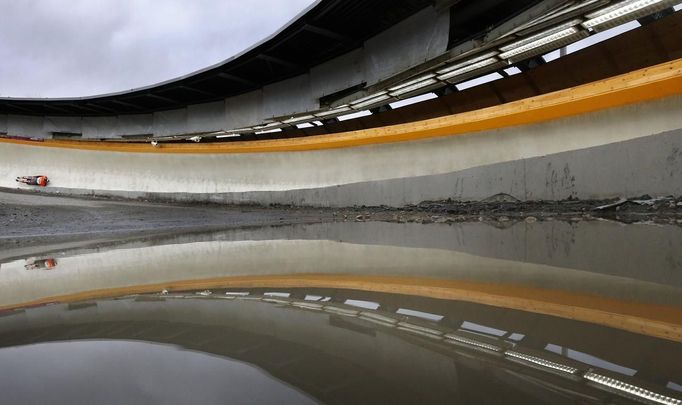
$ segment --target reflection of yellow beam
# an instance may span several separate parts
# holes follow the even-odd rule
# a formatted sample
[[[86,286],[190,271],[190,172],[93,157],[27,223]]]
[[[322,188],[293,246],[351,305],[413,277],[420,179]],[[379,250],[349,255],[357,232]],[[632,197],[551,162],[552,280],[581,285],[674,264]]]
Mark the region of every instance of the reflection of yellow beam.
[[[682,342],[682,308],[648,304],[589,295],[524,286],[504,285],[475,282],[405,277],[306,274],[279,276],[248,276],[179,281],[175,282],[90,291],[62,296],[51,297],[3,309],[16,308],[54,302],[67,302],[140,293],[158,292],[165,288],[171,291],[218,288],[318,288],[349,289],[464,301],[548,315],[592,323],[674,341]]]
[[[161,148],[155,148],[148,144],[137,144],[110,142],[59,141],[50,140],[42,142],[0,139],[0,142],[75,149],[121,152],[155,153],[242,153],[317,150],[416,140],[428,138],[462,134],[521,125],[532,124],[665,97],[682,94],[682,59],[673,61],[587,84],[505,104],[449,116],[385,127],[327,135],[298,138],[243,142],[188,144],[166,144]]]

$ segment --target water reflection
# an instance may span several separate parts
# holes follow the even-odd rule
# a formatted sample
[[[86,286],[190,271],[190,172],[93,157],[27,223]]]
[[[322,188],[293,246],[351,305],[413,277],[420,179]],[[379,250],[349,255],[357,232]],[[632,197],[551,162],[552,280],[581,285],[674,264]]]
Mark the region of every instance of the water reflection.
[[[53,270],[57,265],[56,259],[52,258],[36,259],[38,258],[27,258],[24,265],[25,269],[30,270],[37,270],[35,269],[44,270]]]
[[[300,402],[303,394],[324,403],[507,402],[621,402],[633,399],[673,404],[682,394],[682,293],[681,255],[682,234],[676,226],[626,226],[605,222],[572,223],[520,223],[503,230],[484,224],[429,225],[366,223],[346,223],[251,229],[100,244],[18,249],[1,253],[0,347],[33,351],[28,344],[66,342],[87,354],[93,338],[105,346],[133,340],[158,344],[166,351],[175,347],[219,357],[223,361],[241,361],[264,370],[274,382],[273,395]],[[26,256],[36,263],[52,260],[57,271],[26,271]],[[10,349],[0,349],[0,371],[9,372],[1,356]]]
[[[74,393],[62,393],[59,382],[75,381],[96,363],[102,365],[88,377],[96,388],[112,380],[134,400],[145,399],[140,381],[155,387],[156,399],[184,404],[188,392],[199,390],[209,397],[235,389],[229,398],[258,403],[264,398],[302,399],[286,388],[290,386],[324,403],[414,403],[418,401],[480,403],[504,401],[508,403],[619,402],[634,397],[626,392],[614,391],[604,384],[587,378],[596,375],[638,388],[637,395],[673,399],[682,374],[682,350],[677,343],[586,323],[471,303],[392,294],[334,289],[295,289],[285,290],[249,289],[175,292],[139,295],[13,310],[0,317],[0,347],[19,348],[8,357],[6,349],[0,349],[0,372],[16,376],[43,375],[54,382],[37,391],[71,404]],[[178,397],[173,389],[163,393],[159,386],[183,380],[188,391]],[[153,348],[127,346],[130,340],[166,345]],[[5,392],[21,395],[26,384],[5,387]],[[65,367],[46,367],[70,357]],[[224,360],[219,362],[193,353],[208,354]],[[44,344],[67,341],[71,347]],[[253,366],[265,371],[269,378],[255,372]],[[261,387],[260,396],[253,394],[253,387]]]
[[[3,377],[0,381],[4,404],[31,403],[84,404],[138,404],[243,403],[266,404],[278,403],[297,404],[316,403],[310,397],[278,380],[255,366],[224,357],[192,350],[182,350],[176,346],[137,341],[117,340],[70,340],[66,341],[19,346],[0,350],[0,367]]]

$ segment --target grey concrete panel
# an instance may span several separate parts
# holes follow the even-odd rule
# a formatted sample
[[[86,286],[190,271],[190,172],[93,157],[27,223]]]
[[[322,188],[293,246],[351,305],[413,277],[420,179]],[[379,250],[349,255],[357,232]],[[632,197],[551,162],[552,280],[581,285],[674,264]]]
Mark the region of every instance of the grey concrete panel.
[[[247,127],[262,122],[264,117],[263,112],[263,93],[261,90],[252,92],[229,98],[225,100],[225,112],[227,125],[232,128],[238,128]]]
[[[363,182],[327,187],[278,191],[261,191],[222,193],[157,193],[49,188],[43,191],[82,195],[104,195],[155,200],[189,202],[194,201],[247,204],[284,204],[314,206],[390,205],[399,206],[437,199],[478,200],[500,193],[506,193],[522,200],[548,200],[575,197],[582,199],[597,199],[619,197],[634,197],[644,194],[657,195],[682,195],[682,129],[661,134],[584,149],[531,158],[476,167],[450,173]]]
[[[296,77],[263,87],[263,113],[266,118],[285,116],[318,109],[319,105],[316,98],[313,97],[311,92],[310,77],[307,73]]]
[[[81,117],[53,117],[47,116],[44,120],[43,127],[44,131],[48,133],[53,132],[59,132],[82,133],[82,121]]]
[[[446,51],[449,31],[449,12],[437,13],[433,7],[427,8],[374,37],[365,43],[364,76],[369,85],[390,77],[399,72],[410,68],[437,56]]]
[[[187,111],[187,128],[188,132],[206,132],[227,129],[225,114],[225,100],[217,102],[193,105],[188,106]]]
[[[528,223],[523,221],[500,228],[483,222],[459,223],[448,226],[436,224],[423,224],[357,223],[353,222],[318,226],[325,229],[318,233],[331,240],[340,240],[351,243],[371,244],[453,250],[480,256],[520,262],[543,264],[644,281],[682,288],[682,257],[676,248],[682,245],[682,234],[677,226],[629,226],[625,229],[621,223],[602,221],[587,221],[574,223],[558,221]],[[607,291],[591,291],[603,295],[609,295]],[[583,292],[592,287],[588,285],[582,285]],[[678,296],[675,301],[679,303],[682,297]],[[674,297],[668,296],[662,303]],[[428,227],[428,232],[424,232],[423,227]]]
[[[82,123],[83,133],[83,138],[111,138],[117,136],[116,129],[117,116],[106,116],[104,117],[83,117]]]
[[[175,135],[187,133],[187,108],[156,112],[153,114],[154,136],[162,136]]]
[[[681,194],[679,151],[682,122],[679,113],[679,96],[532,125],[422,140],[315,151],[260,153],[220,153],[198,154],[132,153],[63,149],[58,160],[53,159],[54,149],[33,145],[2,144],[4,158],[0,160],[0,183],[6,187],[17,187],[10,173],[32,161],[35,169],[49,174],[54,180],[51,188],[79,189],[92,187],[90,174],[98,173],[100,190],[122,190],[139,192],[128,194],[173,200],[255,203],[278,203],[331,206],[358,205],[400,205],[439,198],[478,199],[502,192],[511,194],[521,199],[583,198],[669,194]]]
[[[680,139],[680,131],[676,131],[677,136],[671,133],[664,136],[651,137],[568,153],[564,153],[533,159],[528,159],[526,173],[528,179],[525,199],[564,199],[570,196],[579,196],[583,198],[597,198],[607,193],[612,196],[618,195],[637,196],[644,194],[659,195],[682,194],[682,143]]]
[[[130,135],[153,134],[153,114],[135,114],[133,115],[122,115],[117,117],[117,133],[120,135]]]
[[[33,137],[43,137],[48,138],[52,136],[43,130],[43,124],[44,118],[40,117],[17,115],[7,115],[7,132],[10,136]]]
[[[445,174],[366,182],[316,189],[290,191],[278,196],[276,203],[343,206],[348,205],[389,205],[398,206],[428,200],[452,198],[458,200],[478,200],[500,193],[506,193],[522,200],[558,200],[573,197],[584,199],[598,199],[622,196],[633,197],[648,194],[653,196],[682,195],[682,130],[675,130],[667,133],[585,149],[483,166]]]
[[[359,49],[338,57],[311,69],[310,73],[311,87],[314,92],[314,96],[321,97],[356,85],[361,83],[365,80],[363,76],[363,67],[364,49]]]
[[[7,115],[4,115],[0,114],[0,133],[6,133],[7,131]]]

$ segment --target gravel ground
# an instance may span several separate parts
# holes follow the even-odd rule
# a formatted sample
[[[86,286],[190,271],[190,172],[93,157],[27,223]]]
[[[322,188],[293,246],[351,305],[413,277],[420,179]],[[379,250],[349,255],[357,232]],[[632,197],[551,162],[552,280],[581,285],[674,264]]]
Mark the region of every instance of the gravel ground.
[[[30,193],[0,191],[0,247],[52,242],[56,240],[95,239],[116,239],[124,237],[168,233],[205,231],[239,227],[276,225],[300,223],[312,223],[333,220],[332,213],[327,210],[249,207],[211,206],[190,206],[135,202],[102,200],[41,195]]]
[[[460,202],[447,200],[441,201],[429,201],[397,209],[385,207],[341,210],[333,214],[336,218],[340,217],[344,220],[364,221],[369,220],[379,220],[395,222],[446,223],[481,221],[499,224],[523,221],[529,222],[557,220],[571,222],[606,219],[626,223],[653,223],[682,225],[682,197],[661,197],[653,198],[647,195],[628,199],[620,198],[608,200],[580,200],[574,199],[558,201],[519,201],[510,196],[498,195],[483,201]]]
[[[521,202],[508,195],[501,194],[479,202],[431,201],[399,208],[381,207],[353,207],[342,209],[293,208],[284,206],[256,207],[213,205],[181,205],[41,195],[33,193],[0,190],[0,249],[4,248],[78,240],[109,240],[160,234],[216,230],[243,227],[325,222],[371,221],[437,223],[451,223],[477,221],[488,222],[495,226],[504,226],[521,221],[531,222],[557,220],[573,222],[606,219],[629,223],[641,222],[682,225],[682,198],[642,196],[634,199],[541,201]]]

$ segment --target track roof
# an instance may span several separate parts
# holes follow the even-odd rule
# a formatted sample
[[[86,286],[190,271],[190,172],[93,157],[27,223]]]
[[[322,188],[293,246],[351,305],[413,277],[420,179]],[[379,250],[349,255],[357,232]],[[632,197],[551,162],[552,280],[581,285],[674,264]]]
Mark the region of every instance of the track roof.
[[[172,80],[128,91],[78,98],[0,98],[0,114],[67,116],[99,116],[147,113],[184,107],[188,105],[215,101],[259,89],[266,85],[305,73],[312,67],[358,48],[367,40],[421,10],[436,3],[451,5],[463,13],[451,14],[465,16],[470,22],[484,17],[487,24],[492,12],[496,21],[509,17],[508,13],[538,0],[510,1],[506,0],[321,0],[316,2],[273,35],[243,52],[215,65]],[[457,36],[463,38],[478,34],[482,28],[477,24],[470,27],[460,21],[455,21],[460,27]],[[451,33],[450,44],[456,42]]]

